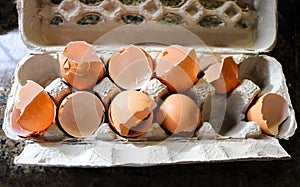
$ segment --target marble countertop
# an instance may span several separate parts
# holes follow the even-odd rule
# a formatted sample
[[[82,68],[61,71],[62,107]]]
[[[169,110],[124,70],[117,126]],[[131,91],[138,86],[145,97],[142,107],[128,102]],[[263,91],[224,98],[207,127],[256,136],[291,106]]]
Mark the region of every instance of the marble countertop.
[[[125,184],[124,182],[136,185],[143,184],[150,184],[158,186],[165,185],[181,185],[188,186],[194,184],[204,185],[209,183],[213,186],[221,185],[252,186],[268,185],[269,186],[295,186],[299,185],[300,170],[300,133],[298,129],[295,134],[289,141],[281,140],[280,142],[287,152],[292,156],[292,160],[278,161],[254,161],[227,163],[215,163],[176,165],[134,168],[135,167],[95,168],[68,168],[29,166],[17,166],[13,164],[14,157],[20,153],[24,147],[24,142],[11,140],[6,137],[2,129],[0,128],[0,186],[82,186],[89,186],[106,185],[113,186]],[[293,36],[294,29],[288,29],[287,24],[284,20],[280,22],[278,41],[276,47],[268,55],[275,57],[282,64],[293,105],[295,109],[298,123],[300,118],[300,84],[298,76],[299,72],[299,54],[300,44],[299,31]],[[15,67],[20,59],[30,52],[22,42],[16,29],[4,35],[0,35],[0,127],[2,126],[4,112],[6,104],[7,95],[10,91],[11,83]]]

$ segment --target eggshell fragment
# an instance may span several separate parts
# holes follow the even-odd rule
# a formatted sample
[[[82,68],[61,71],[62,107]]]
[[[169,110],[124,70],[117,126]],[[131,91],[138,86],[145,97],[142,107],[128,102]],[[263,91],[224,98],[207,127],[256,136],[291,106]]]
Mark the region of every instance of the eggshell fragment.
[[[60,66],[63,77],[67,82],[75,88],[79,90],[85,90],[90,88],[93,86],[104,77],[104,66],[91,45],[83,41],[72,42],[68,43],[63,52],[60,61]]]
[[[204,71],[211,66],[217,63],[220,63],[222,60],[221,56],[219,54],[215,54],[209,55],[201,54],[200,58],[199,59],[199,66],[202,71]]]
[[[152,77],[154,68],[152,59],[148,53],[141,48],[134,45],[130,45],[129,47],[115,54],[109,59],[108,64],[108,68],[109,74],[112,80],[121,88],[129,90],[129,89],[134,90],[139,89],[149,81]]]
[[[194,82],[197,80],[197,76],[200,70],[196,53],[194,49],[188,49],[181,46],[175,45],[171,45],[159,54],[156,60],[156,69],[155,71],[158,78],[160,80],[166,85],[167,85],[168,89],[174,92],[181,92],[186,90],[193,86]]]
[[[258,123],[262,129],[264,133],[275,136],[278,135],[279,131],[279,127],[282,123],[290,114],[289,106],[286,100],[281,96],[277,94],[273,93],[269,93],[260,97],[255,103],[249,110],[247,113],[247,117],[248,121],[254,121]]]
[[[158,121],[162,127],[163,128],[170,132],[170,133],[177,134],[188,132],[189,133],[194,132],[197,127],[201,127],[200,126],[202,122],[202,119],[199,107],[196,104],[191,98],[182,94],[173,94],[166,99],[160,107],[158,111],[158,117],[157,115]]]
[[[113,100],[110,106],[109,111],[109,118],[111,126],[122,136],[129,137],[134,137],[139,136],[147,132],[150,127],[152,123],[153,118],[153,114],[152,112],[156,106],[156,104],[150,97],[145,94],[141,92],[129,90],[130,91],[124,91],[118,94]]]
[[[32,134],[38,134],[46,130],[55,121],[56,109],[54,102],[52,101],[50,97],[47,93],[41,86],[36,83],[32,81],[28,81],[19,91],[19,100],[13,109],[11,121],[12,127],[18,135],[24,137],[28,136]]]
[[[230,92],[238,86],[238,67],[235,61],[232,56],[230,56],[224,58],[222,67],[221,74],[219,74],[219,78],[211,82],[211,83],[215,88],[216,93],[222,94],[226,94]],[[215,74],[218,75],[218,71],[216,71]]]
[[[70,135],[74,137],[78,137],[79,138],[88,136],[94,133],[97,129],[103,120],[104,116],[105,109],[102,103],[99,98],[97,98],[94,94],[84,91],[76,92],[67,96],[63,101],[59,107],[58,116],[59,122],[62,128]]]

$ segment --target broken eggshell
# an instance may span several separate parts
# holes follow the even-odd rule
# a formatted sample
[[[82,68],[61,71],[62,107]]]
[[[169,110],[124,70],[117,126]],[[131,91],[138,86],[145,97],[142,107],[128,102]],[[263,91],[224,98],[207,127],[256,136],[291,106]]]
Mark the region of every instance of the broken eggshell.
[[[12,112],[11,115],[11,123],[13,131],[19,136],[22,137],[28,137],[32,135],[34,135],[34,133],[27,131],[21,128],[21,126],[17,123],[19,122],[17,122],[20,117],[21,111],[15,107],[14,107]]]
[[[156,70],[155,68],[156,75],[160,81],[166,85],[170,91],[177,92],[182,92],[187,90],[192,87],[196,80],[197,80],[197,76],[200,70],[196,53],[194,49],[190,49],[177,45],[171,45],[161,52],[156,59]]]
[[[254,121],[259,124],[265,134],[276,136],[279,132],[279,126],[289,117],[290,113],[290,111],[288,103],[283,97],[277,94],[273,93],[268,93],[258,98],[258,99],[255,103],[249,110],[247,113],[247,117],[248,121]]]
[[[91,45],[83,41],[72,42],[68,43],[64,50],[60,59],[60,67],[63,77],[70,85],[79,90],[85,90],[90,88],[103,78],[105,73],[104,66]]]
[[[141,92],[130,90],[128,91],[124,91],[115,96],[110,106],[108,114],[110,123],[114,130],[116,130],[121,136],[128,137],[136,137],[142,135],[149,130],[153,120],[153,111],[156,107],[156,103],[147,95]]]
[[[205,72],[206,69],[212,65],[219,63],[222,61],[222,58],[220,54],[208,54],[210,55],[205,54],[201,54],[199,58],[199,66],[201,70]]]
[[[222,59],[222,65],[218,64],[218,63],[213,65],[207,69],[211,69],[216,68],[215,70],[206,72],[205,76],[218,76],[218,78],[210,82],[215,88],[215,92],[221,94],[226,94],[230,92],[235,89],[238,85],[239,81],[238,80],[238,67],[233,57],[229,56]],[[221,68],[221,73],[219,69],[217,68]]]
[[[76,92],[67,96],[62,102],[59,108],[58,115],[58,119],[61,126],[64,131],[71,136],[79,138],[86,137],[92,134],[97,130],[104,118],[105,109],[100,99],[93,94],[85,91],[79,91],[81,92]]]
[[[20,89],[19,94],[19,101],[15,105],[11,117],[11,122],[13,130],[21,137],[27,137],[34,134],[39,134],[43,132],[53,124],[55,120],[56,112],[56,107],[50,96],[48,94],[41,86],[36,83],[32,81],[27,81],[27,83]]]
[[[185,95],[181,94],[173,94],[166,98],[166,99],[159,108],[157,116],[158,123],[162,125],[160,126],[172,134],[176,134],[183,135],[188,134],[188,135],[194,132],[196,128],[201,126],[202,120],[201,113],[199,108],[195,102],[192,99]]]
[[[114,82],[116,84],[123,89],[132,90],[140,89],[143,86],[152,78],[153,74],[154,67],[152,59],[150,55],[140,47],[134,45],[130,45],[130,46],[123,50],[113,55],[108,61],[108,71],[111,78]]]

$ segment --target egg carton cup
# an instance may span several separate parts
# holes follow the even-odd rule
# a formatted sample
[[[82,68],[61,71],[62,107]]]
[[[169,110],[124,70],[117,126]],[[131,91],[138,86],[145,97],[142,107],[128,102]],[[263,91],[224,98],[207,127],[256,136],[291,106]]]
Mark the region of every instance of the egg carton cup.
[[[152,23],[157,23],[159,28],[157,34],[164,32],[168,35],[177,32],[175,25],[185,28],[203,40],[207,45],[212,47],[218,51],[228,52],[234,50],[241,53],[250,52],[258,52],[270,50],[274,45],[276,38],[277,20],[275,12],[277,6],[276,1],[272,0],[193,0],[172,1],[164,0],[135,0],[131,1],[121,0],[109,0],[95,1],[95,4],[85,4],[83,0],[69,0],[55,1],[61,3],[55,4],[50,0],[34,1],[18,0],[18,8],[21,13],[19,23],[24,41],[29,47],[41,51],[57,51],[69,41],[74,41],[83,40],[93,44],[99,38],[115,29],[126,25],[137,26],[132,28],[139,36],[146,30],[140,29],[140,26]],[[148,31],[155,35],[154,30],[148,27]]]
[[[95,4],[88,4],[86,0],[19,0],[17,5],[19,13],[20,33],[25,44],[34,51],[19,62],[16,69],[13,84],[8,98],[3,127],[4,131],[9,138],[16,140],[23,140],[12,131],[10,123],[10,115],[14,105],[18,99],[18,93],[22,85],[28,80],[32,80],[45,87],[53,80],[61,76],[58,60],[66,44],[70,41],[83,40],[93,44],[94,48],[101,59],[105,62],[115,53],[131,44],[136,44],[142,47],[155,59],[159,53],[168,45],[176,44],[194,48],[199,58],[203,55],[208,55],[216,53],[226,56],[231,55],[239,62],[240,76],[240,81],[248,79],[260,87],[260,94],[269,93],[278,93],[288,101],[290,108],[290,117],[281,125],[278,137],[273,137],[262,134],[256,123],[241,121],[246,127],[237,126],[227,133],[220,134],[216,129],[218,122],[218,116],[211,116],[191,138],[169,137],[157,129],[156,137],[152,134],[134,139],[125,139],[109,131],[108,124],[101,124],[100,128],[93,135],[83,139],[70,138],[59,131],[58,124],[52,125],[48,139],[25,139],[26,145],[21,154],[15,158],[15,164],[73,167],[142,166],[202,162],[224,162],[228,161],[289,159],[290,155],[281,147],[277,138],[287,139],[293,135],[297,127],[295,116],[280,63],[275,58],[259,54],[271,50],[274,46],[276,41],[277,25],[276,11],[277,5],[275,0],[238,0],[234,1],[216,0],[211,1],[203,0],[164,1],[152,0],[140,0],[134,1],[118,0],[94,0]],[[237,116],[241,115],[242,107],[238,107],[238,103],[230,103],[241,111],[236,111]],[[240,89],[240,93],[246,93],[250,88]],[[250,99],[246,95],[245,100]]]

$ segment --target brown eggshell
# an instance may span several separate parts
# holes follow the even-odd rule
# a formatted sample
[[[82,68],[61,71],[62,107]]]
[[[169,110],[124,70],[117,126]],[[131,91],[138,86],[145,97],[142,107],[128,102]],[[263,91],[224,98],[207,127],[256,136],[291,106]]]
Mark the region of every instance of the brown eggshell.
[[[110,106],[109,111],[109,118],[111,126],[121,135],[127,137],[132,137],[141,135],[145,133],[150,127],[152,123],[153,117],[152,112],[156,106],[156,104],[150,97],[145,94],[141,92],[130,90],[132,91],[124,91],[118,94],[113,100]]]
[[[220,55],[219,54],[205,55],[202,54],[199,59],[199,66],[202,71],[204,71],[209,67],[212,65],[213,65],[222,61],[222,59]]]
[[[170,91],[176,92],[180,92],[185,91],[191,87],[192,87],[196,80],[197,80],[197,76],[200,70],[196,53],[194,49],[188,49],[181,46],[175,45],[171,45],[159,54],[156,60],[156,69],[155,71],[158,78],[161,81],[167,86]]]
[[[27,131],[21,128],[21,127],[17,122],[17,121],[20,117],[21,111],[15,107],[14,107],[12,112],[11,115],[11,123],[13,131],[19,135],[19,136],[24,137],[28,137],[33,133],[28,131]]]
[[[140,47],[134,45],[130,45],[129,47],[115,54],[109,59],[108,64],[108,68],[109,74],[112,80],[121,88],[129,90],[129,89],[133,90],[140,89],[144,85],[152,78],[153,74],[153,62],[149,54]]]
[[[161,125],[161,127],[165,129],[169,132],[174,134],[178,134],[186,132],[194,132],[197,127],[201,127],[200,126],[202,122],[202,119],[200,110],[196,104],[192,99],[185,95],[181,94],[174,94],[167,97],[167,98],[160,107],[158,111],[158,116],[157,114],[158,121]]]
[[[104,77],[104,66],[91,45],[83,41],[72,42],[68,43],[63,52],[60,61],[60,67],[63,77],[70,85],[79,90],[85,90],[90,88],[93,86]]]
[[[279,127],[281,124],[290,114],[289,106],[286,100],[281,96],[277,94],[271,93],[262,96],[257,100],[255,104],[251,107],[247,113],[247,119],[250,121],[254,121],[258,123],[262,129],[264,133],[275,136],[278,135],[279,131]]]
[[[216,94],[217,93],[222,94],[226,94],[230,92],[235,89],[238,85],[238,67],[235,61],[232,56],[228,56],[230,57],[225,57],[223,60],[223,64],[221,73],[219,78],[210,83],[215,87]]]
[[[103,120],[104,116],[105,109],[102,103],[99,98],[97,98],[94,94],[84,91],[76,92],[67,96],[63,101],[59,107],[58,116],[59,122],[62,128],[71,136],[80,138],[82,137],[86,137],[94,133],[100,125]]]
[[[55,120],[56,112],[56,108],[54,103],[50,97],[47,93],[41,86],[36,83],[32,81],[28,81],[19,91],[19,100],[15,107],[13,111],[12,118],[12,125],[17,134],[21,136],[25,136],[29,135],[28,132],[33,133],[39,133],[45,131]]]

